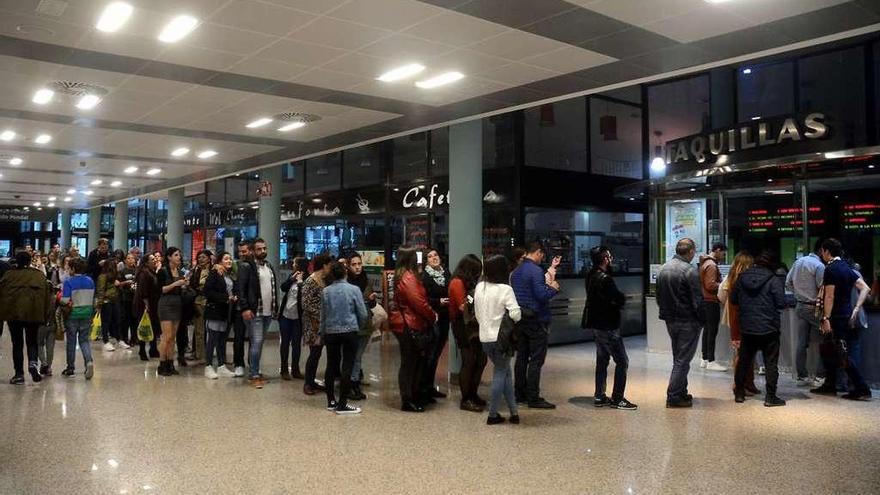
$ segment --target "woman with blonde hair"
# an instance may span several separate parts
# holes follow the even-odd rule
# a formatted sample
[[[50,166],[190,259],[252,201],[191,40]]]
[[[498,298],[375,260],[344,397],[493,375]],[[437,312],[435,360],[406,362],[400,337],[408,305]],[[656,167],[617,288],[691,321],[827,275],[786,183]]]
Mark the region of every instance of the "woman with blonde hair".
[[[740,357],[741,338],[739,316],[739,307],[730,300],[730,294],[740,275],[754,264],[754,259],[747,251],[740,251],[735,257],[729,272],[720,285],[718,291],[719,300],[722,306],[722,314],[721,323],[728,326],[730,330],[731,345],[734,349],[733,367],[735,370]],[[754,395],[761,393],[754,384],[754,369],[748,372],[744,388],[745,394]]]

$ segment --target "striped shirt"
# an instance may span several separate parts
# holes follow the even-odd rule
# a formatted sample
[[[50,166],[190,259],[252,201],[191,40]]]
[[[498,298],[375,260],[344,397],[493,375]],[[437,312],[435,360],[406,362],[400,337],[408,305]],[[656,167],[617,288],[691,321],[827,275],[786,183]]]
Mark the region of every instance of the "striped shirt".
[[[90,277],[81,274],[72,277],[66,280],[63,285],[62,300],[62,305],[72,304],[72,310],[70,315],[70,319],[83,320],[91,319],[94,311],[95,283]]]

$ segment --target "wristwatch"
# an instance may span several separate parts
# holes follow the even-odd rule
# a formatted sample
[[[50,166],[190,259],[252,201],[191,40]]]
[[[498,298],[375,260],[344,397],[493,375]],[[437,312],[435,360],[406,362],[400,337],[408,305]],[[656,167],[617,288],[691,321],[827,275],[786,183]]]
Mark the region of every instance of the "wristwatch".
[[[831,319],[827,316],[823,316],[821,319],[822,322],[827,321],[828,321]]]

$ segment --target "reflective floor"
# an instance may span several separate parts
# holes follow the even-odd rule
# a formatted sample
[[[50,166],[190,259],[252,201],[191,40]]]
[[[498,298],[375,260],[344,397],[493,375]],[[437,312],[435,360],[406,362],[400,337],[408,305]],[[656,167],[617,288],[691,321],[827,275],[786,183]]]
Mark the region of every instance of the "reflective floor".
[[[187,367],[179,378],[157,378],[155,361],[145,365],[133,353],[100,351],[95,345],[96,371],[94,379],[60,377],[64,359],[62,343],[57,343],[55,375],[39,384],[5,385],[12,373],[9,338],[4,335],[0,344],[0,494],[63,493],[104,494],[163,493],[645,493],[880,493],[880,420],[880,400],[861,404],[825,397],[812,397],[784,376],[779,394],[790,400],[788,407],[768,409],[757,399],[736,406],[730,391],[731,374],[692,370],[690,390],[698,398],[693,410],[665,410],[664,393],[671,358],[644,352],[644,337],[627,339],[631,361],[627,396],[641,407],[636,413],[594,408],[588,404],[593,391],[594,346],[587,344],[551,348],[545,369],[543,395],[560,406],[556,411],[521,410],[522,425],[486,426],[485,415],[458,411],[457,392],[424,415],[397,411],[395,344],[371,344],[365,364],[371,383],[362,416],[339,417],[324,410],[324,396],[303,396],[301,381],[283,382],[274,377],[263,390],[256,390],[241,379],[205,380],[202,367]],[[264,352],[264,370],[278,369],[278,341],[269,341]]]

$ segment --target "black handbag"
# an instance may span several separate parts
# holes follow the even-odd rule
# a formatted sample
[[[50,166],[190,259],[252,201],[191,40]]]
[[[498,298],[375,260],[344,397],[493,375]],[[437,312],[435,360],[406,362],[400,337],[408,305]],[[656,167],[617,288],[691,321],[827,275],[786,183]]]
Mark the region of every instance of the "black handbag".
[[[502,318],[497,339],[498,350],[507,356],[512,356],[515,354],[518,347],[519,334],[516,328],[516,324],[510,316],[508,311],[506,309]]]
[[[182,305],[186,307],[194,304],[195,300],[197,296],[197,292],[189,286],[185,286],[181,288],[180,294]]]

